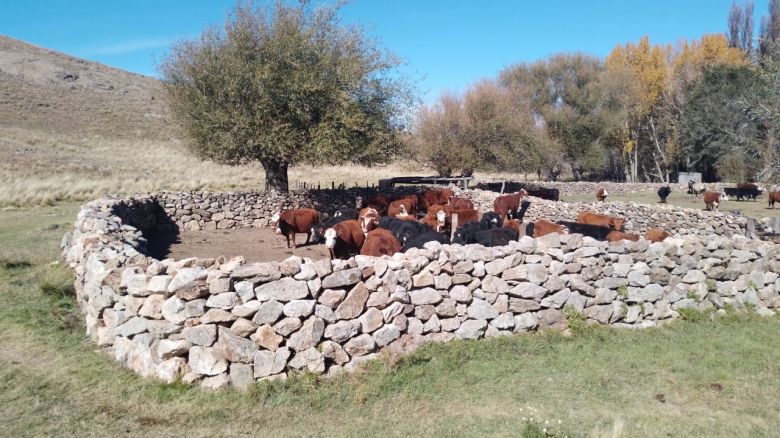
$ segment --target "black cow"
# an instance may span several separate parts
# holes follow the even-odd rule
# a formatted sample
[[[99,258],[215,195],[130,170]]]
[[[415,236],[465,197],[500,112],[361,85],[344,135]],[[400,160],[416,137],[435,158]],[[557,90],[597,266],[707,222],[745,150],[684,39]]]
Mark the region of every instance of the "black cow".
[[[527,210],[530,206],[532,202],[525,200],[524,199],[521,203],[520,209],[517,211],[516,216],[511,219],[516,219],[522,222],[525,214]]]
[[[509,228],[505,228],[493,228],[486,230],[479,231],[474,235],[475,242],[487,247],[508,245],[510,241],[518,240],[518,232]]]
[[[334,218],[338,217],[345,218],[344,220],[350,219],[354,219],[354,220],[358,219],[359,214],[359,210],[355,209],[346,208],[344,209],[336,210],[333,215]]]
[[[607,240],[607,235],[614,229],[607,227],[568,221],[559,221],[555,223],[565,226],[568,229],[570,234],[581,234],[592,238],[601,241]]]
[[[439,233],[435,231],[430,230],[416,236],[410,239],[405,242],[403,247],[404,251],[405,251],[411,248],[422,248],[428,242],[433,241],[437,241],[443,244],[447,244],[451,242],[449,238],[445,233]]]
[[[663,203],[667,203],[667,198],[670,194],[672,190],[671,191],[671,187],[667,185],[662,187],[658,189],[657,193],[661,200],[660,202]]]
[[[401,244],[403,245],[420,235],[428,232],[433,231],[429,226],[415,221],[406,221],[399,219],[385,216],[380,218],[379,227],[391,231]]]

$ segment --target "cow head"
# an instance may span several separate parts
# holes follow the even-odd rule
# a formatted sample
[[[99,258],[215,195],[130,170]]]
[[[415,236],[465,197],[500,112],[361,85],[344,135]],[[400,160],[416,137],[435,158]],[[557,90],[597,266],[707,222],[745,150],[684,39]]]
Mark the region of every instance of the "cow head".
[[[274,213],[270,220],[270,225],[273,227],[276,234],[281,234],[281,229],[279,226],[280,216],[280,212],[275,212],[277,213]]]
[[[335,246],[337,235],[336,230],[333,228],[329,228],[325,231],[324,235],[325,243],[326,248],[331,249],[333,249]]]
[[[371,208],[367,208],[364,215],[360,216],[360,222],[363,233],[366,234],[376,228],[377,228],[379,215],[375,209]]]
[[[521,189],[516,193],[522,197],[526,197],[530,195],[528,193],[525,189]]]
[[[400,212],[395,216],[405,217],[409,215],[404,205],[402,203],[400,206]]]
[[[614,217],[610,219],[610,226],[616,230],[620,230],[622,229],[626,219]]]
[[[439,232],[445,227],[446,223],[447,213],[443,210],[438,210],[436,214],[437,223],[437,227],[436,231]]]
[[[757,190],[759,194],[762,194],[766,190],[765,186],[761,185],[757,185]]]

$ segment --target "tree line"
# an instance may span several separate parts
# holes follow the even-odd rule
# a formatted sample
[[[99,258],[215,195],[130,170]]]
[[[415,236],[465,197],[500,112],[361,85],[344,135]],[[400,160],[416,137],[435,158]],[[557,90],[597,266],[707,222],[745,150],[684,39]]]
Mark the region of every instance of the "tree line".
[[[411,149],[440,174],[471,173],[475,168],[525,172],[552,179],[568,171],[573,179],[606,179],[618,181],[671,181],[678,172],[700,171],[706,181],[727,180],[776,181],[780,174],[777,128],[778,103],[778,40],[780,36],[780,0],[771,0],[768,14],[762,19],[757,45],[753,39],[753,3],[733,5],[728,17],[728,33],[705,35],[694,41],[683,41],[675,46],[654,44],[647,38],[615,47],[605,59],[578,53],[557,54],[536,62],[514,65],[498,73],[495,79],[483,80],[467,88],[462,97],[444,92],[433,104],[423,106],[414,123]]]
[[[198,38],[177,42],[159,67],[171,111],[187,133],[189,149],[202,158],[230,164],[261,162],[266,174],[266,189],[288,191],[287,167],[297,164],[336,164],[348,162],[369,165],[387,163],[400,156],[413,157],[442,175],[471,174],[478,170],[502,170],[535,174],[540,178],[606,179],[620,181],[669,181],[680,171],[700,171],[708,182],[721,179],[776,181],[780,175],[780,0],[770,0],[769,13],[760,20],[758,39],[753,38],[753,4],[734,4],[728,14],[726,34],[704,35],[701,39],[672,46],[652,44],[648,38],[618,46],[604,59],[578,53],[562,53],[537,62],[514,65],[472,85],[461,95],[443,92],[434,103],[415,107],[414,85],[397,72],[402,62],[357,26],[341,24],[338,13],[343,3],[314,5],[310,0],[239,1],[220,26],[207,27]]]

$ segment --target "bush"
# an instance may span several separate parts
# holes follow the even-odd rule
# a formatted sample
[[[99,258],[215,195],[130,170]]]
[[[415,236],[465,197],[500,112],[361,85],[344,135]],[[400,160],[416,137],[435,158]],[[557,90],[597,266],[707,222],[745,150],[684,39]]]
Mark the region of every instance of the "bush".
[[[75,297],[74,277],[69,272],[59,265],[47,265],[38,276],[38,285],[39,289],[43,294],[60,297]]]

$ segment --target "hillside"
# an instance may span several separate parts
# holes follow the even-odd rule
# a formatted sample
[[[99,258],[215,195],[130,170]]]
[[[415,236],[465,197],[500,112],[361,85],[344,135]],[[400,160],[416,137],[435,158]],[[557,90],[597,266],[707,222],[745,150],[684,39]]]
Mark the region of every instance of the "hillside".
[[[0,35],[0,118],[3,128],[12,127],[80,137],[97,135],[114,138],[169,138],[171,129],[168,112],[162,100],[161,83],[156,79],[132,73],[36,46]]]

